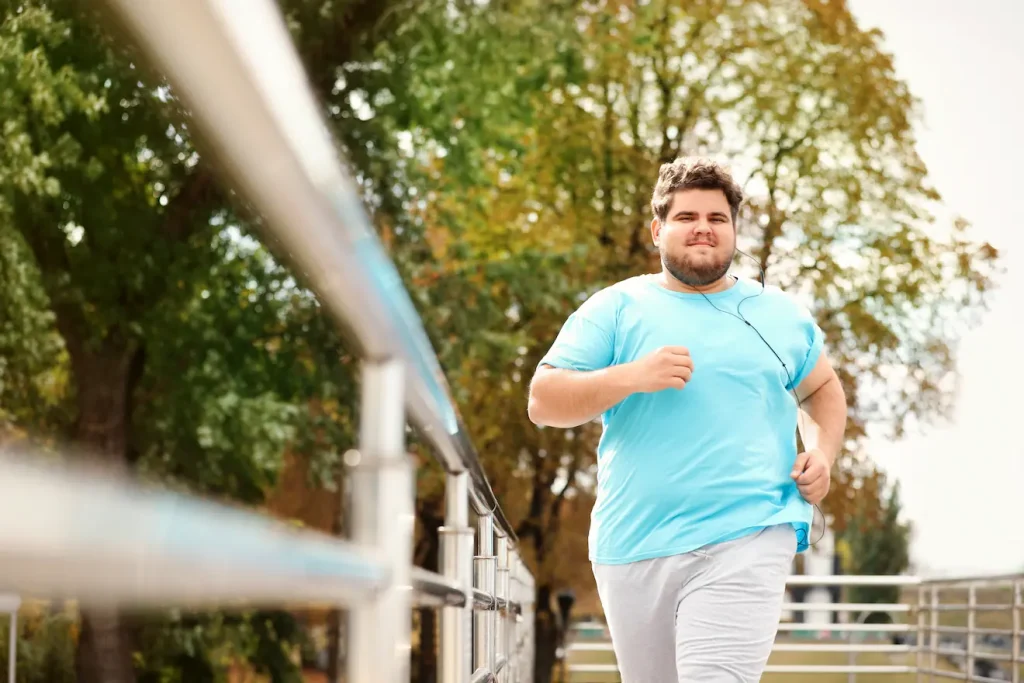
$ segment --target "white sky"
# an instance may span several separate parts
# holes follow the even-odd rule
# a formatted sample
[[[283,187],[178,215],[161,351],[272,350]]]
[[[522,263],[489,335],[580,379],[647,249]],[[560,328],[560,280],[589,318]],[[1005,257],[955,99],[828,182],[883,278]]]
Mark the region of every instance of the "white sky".
[[[894,55],[897,70],[923,104],[925,119],[919,133],[919,148],[934,183],[950,208],[972,221],[979,235],[1003,251],[1006,274],[984,322],[965,338],[959,355],[962,387],[953,424],[930,427],[898,443],[874,442],[870,449],[877,463],[901,481],[906,512],[916,531],[911,554],[920,572],[927,575],[1024,571],[1024,512],[1018,503],[1024,495],[1024,454],[1019,425],[1024,423],[1024,406],[1017,406],[1024,379],[1023,343],[1024,309],[1019,300],[1024,291],[1024,208],[1020,195],[1021,157],[1024,152],[1024,50],[1019,32],[1024,23],[1024,3],[1014,0],[848,0],[862,27],[878,27],[884,32],[886,49]]]

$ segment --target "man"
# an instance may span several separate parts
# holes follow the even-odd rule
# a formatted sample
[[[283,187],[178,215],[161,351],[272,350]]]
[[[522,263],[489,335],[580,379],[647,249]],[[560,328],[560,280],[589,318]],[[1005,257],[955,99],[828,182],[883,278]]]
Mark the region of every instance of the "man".
[[[590,558],[624,683],[746,683],[760,680],[777,631],[785,585],[795,552],[806,550],[813,509],[829,491],[831,467],[842,445],[847,403],[839,381],[823,351],[822,333],[807,311],[780,290],[727,274],[736,251],[736,222],[743,192],[724,169],[707,159],[682,159],[662,166],[653,194],[651,236],[661,255],[662,272],[628,279],[595,293],[571,315],[540,364],[530,387],[529,416],[537,424],[570,429],[601,416],[604,431],[598,447],[597,497],[590,532]],[[797,416],[805,452],[796,453]]]

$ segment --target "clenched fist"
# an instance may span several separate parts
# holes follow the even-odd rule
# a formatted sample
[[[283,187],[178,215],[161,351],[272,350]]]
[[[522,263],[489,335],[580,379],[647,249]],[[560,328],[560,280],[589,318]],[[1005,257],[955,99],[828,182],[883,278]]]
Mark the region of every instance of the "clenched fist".
[[[813,449],[799,454],[794,464],[790,477],[796,482],[803,499],[812,504],[816,504],[825,498],[830,488],[830,471],[831,467],[827,457],[820,449]]]
[[[633,363],[633,379],[638,393],[652,393],[671,388],[682,389],[690,381],[694,365],[687,348],[679,346],[664,346]]]

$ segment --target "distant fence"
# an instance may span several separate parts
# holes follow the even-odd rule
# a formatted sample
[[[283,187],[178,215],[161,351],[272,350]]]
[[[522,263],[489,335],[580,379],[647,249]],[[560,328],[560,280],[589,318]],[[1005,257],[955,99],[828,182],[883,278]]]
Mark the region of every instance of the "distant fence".
[[[826,617],[825,623],[782,622],[779,627],[780,638],[772,652],[848,654],[844,664],[770,664],[764,673],[798,675],[847,674],[851,683],[860,675],[882,675],[915,674],[919,682],[947,679],[987,683],[1006,681],[1021,683],[1022,612],[1023,608],[1024,575],[925,580],[915,576],[790,576],[789,587],[836,587],[869,586],[898,587],[916,596],[917,600],[897,603],[786,602],[783,610]],[[604,663],[568,664],[567,671],[578,676],[570,680],[583,681],[586,674],[615,674],[618,670],[615,664]],[[612,652],[611,642],[580,638],[569,644],[567,653]],[[976,624],[980,612],[1004,614],[1009,628],[983,628]],[[857,664],[859,654],[904,656],[905,663]],[[968,624],[962,627],[939,624],[941,613],[963,613]],[[1000,591],[1010,596],[1009,601],[993,603],[978,602],[979,593]],[[942,602],[942,594],[954,591],[966,593],[965,602]],[[863,623],[869,614],[884,614],[891,618],[889,623]],[[1002,637],[1004,646],[999,649],[991,639],[986,648],[978,641],[981,636]],[[858,635],[886,639],[891,642],[856,642]],[[954,663],[960,670],[942,669],[940,659]],[[797,642],[794,636],[810,637],[818,642]],[[831,615],[848,615],[835,624]],[[592,631],[592,626],[585,624],[580,627]],[[849,618],[854,612],[860,615],[855,619]]]

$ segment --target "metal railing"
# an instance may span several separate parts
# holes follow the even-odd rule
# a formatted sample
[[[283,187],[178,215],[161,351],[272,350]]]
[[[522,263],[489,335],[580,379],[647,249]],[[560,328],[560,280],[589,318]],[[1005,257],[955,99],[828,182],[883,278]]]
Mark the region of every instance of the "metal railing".
[[[859,680],[903,680],[892,676],[915,675],[915,681],[956,680],[986,683],[1024,680],[1022,613],[1024,609],[1024,575],[939,579],[926,580],[913,576],[790,576],[788,588],[805,587],[845,588],[859,586],[898,587],[905,598],[899,603],[784,602],[783,611],[826,617],[826,622],[782,621],[773,653],[848,655],[845,662],[830,664],[769,664],[764,673],[794,675],[846,674],[850,683]],[[618,674],[617,664],[604,662],[568,663],[569,681],[583,682],[592,677]],[[566,657],[603,653],[610,658],[613,651],[611,642],[576,639],[567,647]],[[1009,628],[979,627],[978,613],[1001,615]],[[942,614],[963,613],[967,626],[942,625],[939,618]],[[1003,590],[1010,598],[1001,602],[979,602],[979,594]],[[887,663],[858,664],[859,655],[886,655]],[[942,601],[943,593],[964,592],[967,598],[957,602]],[[890,623],[865,623],[870,615],[885,615]],[[1000,638],[983,649],[977,639],[982,636]],[[798,642],[803,638],[811,638],[816,642]]]
[[[917,605],[917,671],[929,674],[929,681],[937,678],[987,683],[997,681],[1020,683],[1024,678],[1022,612],[1024,608],[1024,575],[938,579],[922,582],[918,590]],[[1009,627],[983,627],[978,625],[979,615],[1008,617]],[[960,614],[965,616],[966,626],[940,624],[942,614],[951,615]],[[942,659],[954,662],[961,671],[938,671],[938,662]],[[943,601],[943,595],[965,594],[966,600],[959,596],[954,597],[956,602]],[[997,602],[978,602],[981,597],[1003,601]],[[1002,678],[990,676],[988,672],[1009,676]]]
[[[496,499],[460,419],[439,364],[406,290],[371,226],[353,182],[347,174],[278,9],[272,0],[102,0],[99,4],[167,80],[190,114],[188,125],[207,160],[213,160],[228,184],[259,214],[266,231],[363,359],[359,445],[344,456],[351,477],[351,540],[293,530],[261,516],[133,485],[123,479],[85,469],[44,467],[24,453],[2,453],[0,484],[0,588],[27,597],[74,597],[85,606],[217,605],[242,603],[306,603],[349,607],[348,683],[396,683],[409,680],[412,606],[427,604],[440,608],[440,680],[444,683],[533,680],[533,578],[518,553],[515,534]],[[429,441],[448,476],[439,573],[412,568],[415,474],[406,450],[407,421]]]

